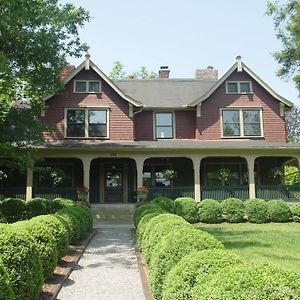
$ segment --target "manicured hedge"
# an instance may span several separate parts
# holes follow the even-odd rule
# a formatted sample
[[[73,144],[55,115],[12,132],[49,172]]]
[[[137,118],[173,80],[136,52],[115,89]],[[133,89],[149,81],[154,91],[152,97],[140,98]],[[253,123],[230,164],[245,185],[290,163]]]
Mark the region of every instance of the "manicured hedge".
[[[293,221],[298,222],[300,222],[300,203],[296,203],[298,204],[294,204],[291,208],[292,215]]]
[[[214,299],[230,300],[234,299],[239,300],[245,300],[249,299],[260,300],[272,300],[295,299],[299,299],[300,295],[300,276],[291,272],[287,272],[275,267],[266,265],[256,265],[251,264],[245,265],[231,266],[215,274],[213,274],[203,282],[199,281],[193,290],[191,299],[195,300]]]
[[[199,212],[199,218],[200,222],[207,223],[215,224],[223,222],[222,221],[222,210],[220,202],[212,199],[204,199],[198,204]]]
[[[151,203],[159,206],[163,209],[170,213],[174,213],[175,211],[175,205],[173,200],[169,198],[165,197],[155,197],[155,198],[151,200]]]
[[[34,240],[30,234],[18,227],[2,224],[0,227],[0,258],[7,273],[12,286],[13,291],[17,300],[32,300],[37,298],[41,291],[44,279],[40,255],[37,248]]]
[[[63,208],[72,207],[76,206],[76,204],[73,200],[64,198],[55,198],[52,202],[58,205],[59,205]]]
[[[241,265],[242,261],[234,255],[221,249],[210,249],[192,253],[182,258],[176,266],[168,273],[163,286],[162,299],[165,300],[188,300],[192,299],[192,290],[196,283],[200,282],[204,283],[210,275],[223,270],[225,267],[233,265]]]
[[[291,217],[291,210],[288,204],[284,201],[279,199],[280,200],[272,200],[267,202],[267,205],[268,213],[270,221],[274,222],[278,222],[281,223],[290,221]]]
[[[258,199],[249,199],[245,201],[245,211],[247,218],[250,223],[255,223],[259,224],[268,222],[268,210],[266,201],[265,200],[256,198]]]
[[[1,261],[0,262],[0,300],[14,300],[15,298],[15,297],[9,277],[6,270],[3,265]]]
[[[25,219],[26,219],[26,205],[24,200],[16,198],[5,198],[0,204],[0,209],[2,217],[2,222],[12,223],[18,221]]]
[[[231,223],[240,223],[244,221],[245,208],[243,203],[240,199],[234,198],[228,198],[221,202],[221,203],[223,219],[228,222]]]
[[[41,215],[45,215],[49,213],[50,213],[49,208],[50,208],[48,203],[51,201],[43,198],[34,198],[27,201],[26,200],[26,205],[27,217],[30,218]]]
[[[160,241],[155,248],[149,268],[149,276],[151,291],[155,300],[162,299],[162,288],[166,277],[171,269],[178,263],[180,259],[194,251],[198,251],[206,249],[223,248],[223,245],[212,236],[212,235],[197,229],[190,225],[181,227],[169,233],[162,239]]]
[[[155,204],[149,203],[144,204],[139,206],[135,209],[133,217],[134,225],[137,229],[139,223],[144,216],[148,214],[157,212],[161,213],[166,211],[161,208],[161,207]]]
[[[180,216],[184,218],[187,222],[191,223],[195,223],[199,221],[197,204],[193,198],[186,198],[182,197],[184,198],[178,198],[174,201],[175,205],[175,213]]]

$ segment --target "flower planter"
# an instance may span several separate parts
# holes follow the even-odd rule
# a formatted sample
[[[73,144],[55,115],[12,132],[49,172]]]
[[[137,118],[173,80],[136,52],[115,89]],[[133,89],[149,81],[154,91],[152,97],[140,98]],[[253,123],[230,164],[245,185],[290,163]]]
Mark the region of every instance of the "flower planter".
[[[147,193],[142,193],[137,195],[137,201],[139,202],[148,200],[147,199]]]

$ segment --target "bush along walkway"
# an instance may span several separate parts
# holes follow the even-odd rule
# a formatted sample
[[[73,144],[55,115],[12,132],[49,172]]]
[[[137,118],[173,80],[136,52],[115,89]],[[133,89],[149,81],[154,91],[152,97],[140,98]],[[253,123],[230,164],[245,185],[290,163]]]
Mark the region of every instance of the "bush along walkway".
[[[130,228],[125,226],[120,225],[114,226],[98,228],[97,233],[89,244],[77,266],[71,274],[68,280],[66,280],[57,298],[60,300],[75,300],[79,299],[108,300],[116,299],[121,300],[145,300],[141,281]]]

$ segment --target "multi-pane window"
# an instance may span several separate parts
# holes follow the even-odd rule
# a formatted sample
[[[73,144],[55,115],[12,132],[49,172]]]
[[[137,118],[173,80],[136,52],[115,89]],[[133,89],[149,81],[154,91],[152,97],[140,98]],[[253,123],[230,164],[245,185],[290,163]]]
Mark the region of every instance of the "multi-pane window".
[[[226,82],[226,93],[231,94],[236,94],[241,93],[243,94],[252,93],[252,86],[250,81],[230,81]]]
[[[160,113],[155,113],[155,135],[156,139],[172,139],[173,137],[173,114],[168,112],[158,112]]]
[[[81,81],[77,80],[79,81],[74,81],[74,92],[79,93],[99,93],[101,89],[101,86],[100,81]]]
[[[108,137],[107,120],[107,115],[108,113],[106,109],[68,109],[66,112],[66,137]]]
[[[223,137],[243,137],[262,136],[262,130],[261,109],[222,109],[222,123]]]

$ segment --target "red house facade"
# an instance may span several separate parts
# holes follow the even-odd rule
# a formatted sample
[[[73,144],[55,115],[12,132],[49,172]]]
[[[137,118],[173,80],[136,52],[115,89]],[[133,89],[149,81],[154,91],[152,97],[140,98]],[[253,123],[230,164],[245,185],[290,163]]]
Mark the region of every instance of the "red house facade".
[[[157,195],[162,195],[174,198],[181,196],[193,197],[198,201],[205,198],[223,199],[228,197],[247,198],[297,198],[299,186],[287,186],[284,179],[284,165],[289,164],[298,166],[300,155],[300,146],[288,144],[286,138],[285,111],[292,107],[292,103],[277,94],[238,58],[234,64],[222,78],[218,79],[216,70],[211,67],[204,70],[198,70],[196,79],[169,79],[169,70],[165,68],[161,69],[159,78],[151,80],[128,80],[112,81],[87,57],[77,68],[69,68],[69,72],[64,79],[65,87],[59,94],[50,96],[45,100],[47,108],[41,117],[42,121],[53,126],[55,130],[45,133],[45,145],[37,149],[37,153],[44,161],[39,164],[60,168],[65,174],[63,182],[57,187],[42,179],[29,168],[26,178],[26,198],[48,195],[48,197],[67,196],[75,198],[77,186],[84,185],[89,189],[89,201],[96,204],[105,203],[127,203],[136,202],[136,188],[145,184],[149,190],[148,199]]]

